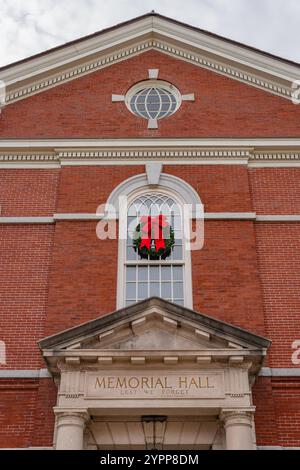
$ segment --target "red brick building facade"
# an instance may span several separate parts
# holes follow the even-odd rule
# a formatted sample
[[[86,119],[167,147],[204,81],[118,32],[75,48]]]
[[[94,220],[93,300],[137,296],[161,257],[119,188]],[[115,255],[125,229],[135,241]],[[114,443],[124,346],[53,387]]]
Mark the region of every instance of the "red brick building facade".
[[[167,420],[163,448],[240,448],[230,433],[234,426],[251,427],[253,448],[281,448],[300,447],[300,214],[300,108],[292,100],[292,84],[300,74],[300,66],[155,14],[151,14],[1,69],[0,78],[6,84],[6,103],[0,115],[0,238],[1,268],[0,339],[1,343],[0,384],[0,448],[67,448],[65,441],[57,444],[58,435],[73,425],[66,419],[82,419],[84,447],[144,448],[127,425],[134,413],[136,423],[144,414],[166,415],[183,428],[180,440]],[[207,359],[209,351],[222,350],[226,367],[249,371],[249,387],[235,393],[225,390],[224,397],[238,402],[208,405],[192,394],[193,410],[202,422],[207,410],[214,417],[218,438],[195,438],[203,431],[182,418],[177,422],[168,407],[180,410],[183,402],[176,399],[172,406],[155,395],[155,402],[132,414],[136,399],[121,422],[127,426],[128,442],[118,438],[117,430],[111,443],[100,436],[103,413],[94,411],[103,397],[99,394],[90,407],[83,404],[89,399],[89,390],[71,390],[68,397],[62,388],[61,373],[79,373],[84,363],[83,355],[94,347],[98,373],[123,370],[114,354],[123,347],[110,344],[84,347],[92,327],[101,339],[107,329],[102,321],[112,317],[114,322],[137,315],[133,322],[143,320],[144,311],[158,308],[162,317],[185,328],[198,320],[189,316],[198,311],[202,324],[194,328],[201,340],[190,368],[194,372],[216,370],[218,359]],[[124,195],[153,193],[180,194],[181,184],[184,191],[201,201],[204,207],[204,247],[190,252],[184,264],[184,294],[180,306],[174,307],[157,300],[143,301],[149,294],[137,298],[141,303],[126,302],[121,243],[119,239],[100,240],[95,231],[103,213],[96,214],[97,208],[111,199],[117,187]],[[177,109],[168,116],[150,121],[129,110],[131,90],[142,90],[162,86],[166,96],[174,86],[181,96],[175,95]],[[129,361],[134,371],[159,369],[164,374],[175,374],[188,347],[164,352],[162,365],[153,365],[146,353],[134,350]],[[96,444],[86,437],[93,415],[100,419],[94,431]],[[102,428],[113,429],[110,418],[103,418]],[[122,327],[114,323],[115,333]],[[184,335],[192,342],[191,332]],[[236,329],[227,330],[227,323]]]

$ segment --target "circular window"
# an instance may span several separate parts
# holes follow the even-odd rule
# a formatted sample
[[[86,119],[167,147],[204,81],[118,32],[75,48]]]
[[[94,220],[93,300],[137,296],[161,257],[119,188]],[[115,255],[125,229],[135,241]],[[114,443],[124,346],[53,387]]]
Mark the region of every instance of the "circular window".
[[[126,95],[125,102],[130,111],[137,116],[150,120],[158,120],[170,116],[175,113],[181,104],[181,95],[177,88],[167,82],[165,82],[158,80],[147,80],[131,88]]]

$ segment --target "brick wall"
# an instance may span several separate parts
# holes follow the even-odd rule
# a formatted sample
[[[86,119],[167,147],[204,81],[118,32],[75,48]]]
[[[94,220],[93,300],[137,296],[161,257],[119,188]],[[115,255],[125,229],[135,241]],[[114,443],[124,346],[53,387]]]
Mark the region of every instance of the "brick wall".
[[[149,51],[54,88],[10,105],[3,110],[0,121],[0,137],[53,138],[85,137],[89,138],[170,137],[277,137],[299,136],[300,127],[300,108],[285,99],[196,66],[155,51]],[[179,111],[169,118],[160,121],[158,130],[148,130],[146,121],[135,116],[128,111],[124,103],[112,103],[111,94],[124,94],[135,83],[147,78],[149,68],[159,68],[160,78],[169,81],[179,88],[182,94],[195,92],[196,102],[184,102]]]
[[[300,287],[300,223],[283,223],[256,223],[257,249],[264,304],[265,315],[266,335],[272,340],[272,344],[269,355],[269,360],[272,367],[296,367],[292,363],[291,358],[293,350],[292,343],[296,340],[300,340],[300,299],[299,295]]]
[[[95,214],[97,209],[100,204],[105,204],[110,194],[114,188],[125,180],[137,174],[145,173],[145,166],[137,165],[131,166],[97,166],[93,167],[89,166],[64,167],[61,171],[57,200],[57,213],[88,213]]]
[[[299,118],[300,108],[281,98],[156,52],[148,52],[118,64],[6,107],[0,117],[0,138],[63,138],[198,137],[275,137],[299,136]],[[1,369],[37,369],[46,367],[35,344],[43,337],[116,309],[117,240],[101,242],[96,236],[96,222],[59,222],[53,225],[0,225],[0,339],[7,343],[7,365]],[[192,254],[194,309],[269,337],[273,341],[268,361],[270,367],[296,367],[291,363],[292,341],[299,338],[300,325],[299,314],[300,261],[299,256],[299,223],[254,223],[250,221],[206,221],[205,226],[205,244],[203,250]],[[123,166],[67,167],[46,170],[14,169],[0,170],[0,194],[1,216],[50,216],[54,213],[93,213],[119,183],[132,176],[146,171],[143,165]],[[207,212],[246,212],[255,211],[259,214],[299,214],[299,168],[265,168],[248,170],[242,166],[165,165],[164,171],[183,179],[198,191]],[[2,380],[0,384],[0,447],[48,446],[52,444],[53,418],[52,408],[55,403],[56,390],[51,379],[29,380]],[[299,445],[299,379],[277,380],[263,377],[258,379],[254,389],[254,404],[258,407],[255,417],[258,445]],[[160,68],[160,78],[172,81],[183,93],[196,92],[196,103],[186,102],[175,115],[161,122],[157,131],[147,130],[147,122],[128,113],[123,103],[111,103],[111,93],[124,93],[135,82],[146,78],[148,68]]]
[[[3,379],[0,382],[0,448],[17,448],[38,447],[42,446],[51,447],[53,442],[54,415],[52,409],[56,402],[56,395],[57,391],[51,379],[14,379],[9,380]]]
[[[96,235],[96,222],[87,222],[60,222],[56,225],[52,263],[49,281],[49,296],[47,308],[46,330],[46,336],[92,319],[116,309],[117,247],[117,240],[100,241]]]
[[[7,365],[0,368],[15,369],[33,369],[45,366],[37,346],[37,341],[45,335],[45,324],[48,287],[48,275],[51,258],[52,242],[54,226],[50,225],[12,225],[0,224],[0,294],[1,298],[0,307],[0,320],[1,324],[0,335],[0,340],[5,341],[6,347]]]
[[[59,169],[0,169],[0,217],[41,216],[52,216],[55,211],[57,191],[57,187],[59,179]]]
[[[250,186],[254,210],[259,214],[300,214],[300,168],[261,168],[259,169],[249,169]]]

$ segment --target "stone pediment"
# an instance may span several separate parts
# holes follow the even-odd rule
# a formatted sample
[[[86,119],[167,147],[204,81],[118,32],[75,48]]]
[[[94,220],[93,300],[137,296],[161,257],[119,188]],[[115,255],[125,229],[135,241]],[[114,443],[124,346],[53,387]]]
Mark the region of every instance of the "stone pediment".
[[[119,310],[83,324],[41,340],[39,344],[49,368],[55,371],[58,359],[75,365],[84,362],[90,363],[94,361],[105,363],[114,362],[120,360],[128,360],[139,365],[150,359],[160,360],[172,364],[183,359],[204,364],[214,361],[228,361],[234,364],[242,363],[244,359],[251,360],[254,369],[260,366],[270,344],[269,340],[237,327],[158,298],[151,298],[129,307]]]
[[[299,78],[299,65],[290,61],[282,59],[202,30],[154,13],[150,13],[113,27],[50,50],[27,59],[7,66],[0,69],[0,79],[5,83],[7,92],[6,105],[60,85],[149,50],[155,50],[223,75],[287,99],[291,99],[293,90],[292,85],[295,80]]]

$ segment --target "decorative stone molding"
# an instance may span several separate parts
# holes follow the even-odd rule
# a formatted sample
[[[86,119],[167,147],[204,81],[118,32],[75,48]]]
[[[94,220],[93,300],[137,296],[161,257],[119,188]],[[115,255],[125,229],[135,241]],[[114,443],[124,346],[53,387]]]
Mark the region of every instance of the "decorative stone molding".
[[[183,180],[168,173],[160,173],[158,191],[166,191],[172,194],[184,204],[189,204],[191,208],[191,217],[201,217],[204,213],[197,213],[202,211],[199,209],[203,207],[199,195],[190,185]],[[120,198],[125,196],[130,197],[134,193],[137,197],[137,192],[141,190],[144,191],[147,186],[149,181],[146,172],[129,178],[117,186],[112,192],[108,198],[107,202],[108,212],[110,207],[114,207],[116,211],[115,215],[118,219],[120,208],[119,206]]]
[[[253,408],[242,410],[244,409],[222,409],[222,411],[220,415],[220,420],[224,422],[225,426],[239,424],[245,424],[249,426],[251,426],[251,422],[252,418],[253,417],[255,412],[255,408],[253,406]]]
[[[191,52],[186,49],[173,45],[166,41],[154,40],[149,40],[134,44],[128,47],[119,49],[110,54],[107,54],[94,60],[66,69],[61,72],[33,82],[28,86],[24,86],[6,94],[6,105],[33,95],[80,77],[87,74],[101,69],[146,51],[150,49],[159,51],[188,62],[245,83],[291,100],[293,89],[285,85],[280,85],[274,81],[266,79],[259,75],[242,69],[243,67],[233,66],[210,57],[203,52],[199,53]]]
[[[167,53],[171,55],[200,66],[229,77],[246,83],[248,84],[282,96],[286,98],[290,98],[293,90],[290,87],[280,86],[274,82],[263,79],[257,75],[245,71],[241,69],[204,56],[195,53],[191,53],[188,51],[181,48],[177,48],[165,42],[159,41],[153,41],[153,48]]]
[[[240,150],[236,149],[228,150],[217,149],[193,150],[165,150],[125,150],[103,151],[66,151],[58,153],[58,157],[60,160],[69,159],[96,159],[100,158],[105,159],[111,159],[120,158],[129,159],[127,158],[138,159],[142,158],[145,159],[153,159],[157,158],[161,159],[178,158],[188,158],[192,159],[205,158],[249,158],[251,153],[247,150]]]
[[[33,153],[35,154],[21,153],[16,154],[14,153],[9,153],[5,154],[0,154],[0,162],[54,162],[59,161],[59,156],[57,153],[45,154],[41,154]]]
[[[215,147],[211,148],[189,148],[191,143],[187,142],[186,145],[187,149],[167,149],[162,147],[158,149],[129,149],[101,150],[73,150],[55,151],[55,149],[49,153],[8,152],[0,153],[0,164],[11,163],[11,164],[24,163],[57,164],[61,165],[70,161],[73,164],[80,164],[85,161],[95,162],[108,161],[110,160],[122,163],[140,160],[157,160],[160,162],[167,161],[171,163],[177,161],[191,163],[203,160],[209,164],[209,161],[214,161],[221,164],[228,160],[229,163],[242,162],[252,164],[279,162],[278,163],[300,163],[300,152],[291,151],[273,152],[265,152],[253,149],[237,148],[231,148],[227,149]]]
[[[249,156],[251,160],[266,161],[289,161],[300,160],[300,153],[298,152],[255,152]]]
[[[79,66],[67,69],[61,73],[50,76],[45,79],[34,82],[30,86],[24,87],[6,95],[6,104],[9,104],[32,95],[75,79],[92,72],[108,66],[125,59],[152,48],[152,41],[148,41],[140,43],[128,48],[118,50],[113,53],[97,59],[98,60],[89,61]]]
[[[155,185],[159,184],[160,177],[162,170],[163,165],[161,163],[157,162],[146,163],[146,172],[149,186],[150,185]]]
[[[18,378],[23,379],[31,378],[35,379],[42,378],[51,378],[52,376],[48,369],[41,369],[39,370],[0,370],[0,378],[4,379],[7,378]],[[274,368],[262,367],[257,376],[268,377],[289,377],[291,378],[296,377],[300,377],[300,368]],[[198,364],[211,364],[211,356],[200,356],[195,359]],[[99,364],[106,365],[111,365],[113,361],[111,357],[103,357],[99,356],[98,359]]]

